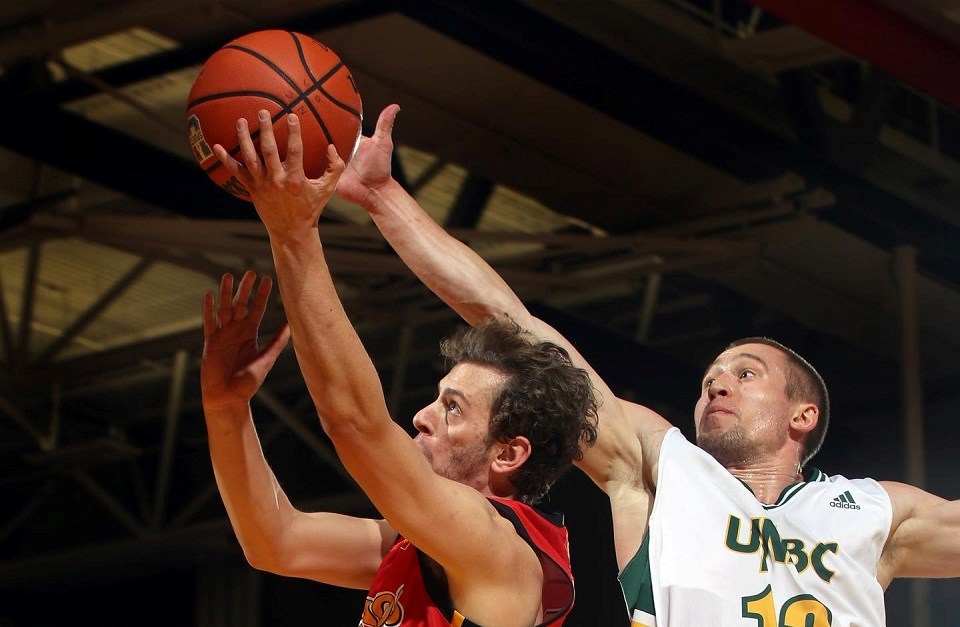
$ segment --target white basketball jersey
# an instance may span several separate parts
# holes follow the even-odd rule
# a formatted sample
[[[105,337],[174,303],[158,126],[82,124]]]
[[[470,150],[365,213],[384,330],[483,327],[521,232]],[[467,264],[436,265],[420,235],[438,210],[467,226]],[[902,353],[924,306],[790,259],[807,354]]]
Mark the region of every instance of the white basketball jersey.
[[[803,482],[786,487],[775,504],[766,505],[757,500],[749,488],[720,465],[713,457],[690,443],[674,428],[665,436],[660,453],[656,494],[645,544],[620,576],[635,627],[723,626],[728,627],[879,627],[885,624],[883,591],[876,578],[879,559],[890,529],[892,514],[888,493],[874,480],[829,477],[814,469]]]

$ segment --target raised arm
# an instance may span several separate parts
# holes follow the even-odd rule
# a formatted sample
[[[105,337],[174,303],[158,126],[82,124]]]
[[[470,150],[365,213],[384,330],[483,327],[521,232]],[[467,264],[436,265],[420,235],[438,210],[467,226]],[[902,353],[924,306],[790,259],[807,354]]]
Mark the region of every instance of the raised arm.
[[[960,577],[960,501],[949,501],[910,485],[894,482],[883,482],[882,485],[890,496],[893,512],[891,531],[883,552],[878,577],[884,588],[895,578],[902,577],[944,578],[951,577]]]
[[[296,116],[290,115],[286,163],[280,162],[270,119],[262,111],[258,130],[264,162],[260,163],[244,121],[238,126],[244,168],[216,146],[218,156],[249,190],[269,236],[279,283],[299,363],[325,432],[330,436],[345,466],[386,519],[407,539],[443,566],[452,592],[467,591],[458,596],[462,611],[477,607],[474,594],[502,600],[499,605],[521,616],[538,609],[529,607],[533,598],[539,606],[540,582],[525,575],[518,584],[517,574],[540,568],[535,554],[478,491],[437,475],[413,440],[389,416],[377,372],[338,299],[316,226],[321,212],[334,189],[344,165],[331,146],[328,152],[331,166],[321,179],[307,180],[302,170],[302,137]],[[473,610],[479,620],[488,613]]]
[[[588,370],[600,401],[600,415],[597,444],[585,451],[583,460],[578,465],[610,496],[615,518],[618,559],[622,566],[633,556],[643,536],[644,525],[636,523],[647,519],[660,443],[670,423],[652,411],[639,405],[619,401],[610,389],[572,345],[560,333],[532,315],[509,286],[477,253],[445,231],[422,208],[391,176],[392,130],[399,107],[391,105],[382,112],[372,137],[364,137],[353,160],[341,179],[337,192],[345,199],[363,206],[371,216],[381,232],[410,269],[436,294],[470,324],[475,325],[491,316],[508,316],[539,338],[557,343],[567,349],[576,364]]]
[[[289,332],[285,324],[263,349],[257,346],[258,331],[272,285],[269,276],[261,279],[253,301],[248,302],[257,276],[253,272],[246,272],[233,296],[233,275],[224,274],[217,304],[212,293],[205,295],[203,306],[204,349],[201,363],[201,391],[215,478],[233,528],[250,564],[256,568],[284,575],[306,578],[346,587],[368,589],[383,556],[396,537],[396,532],[384,521],[355,518],[332,513],[304,513],[293,507],[265,460],[251,415],[250,400],[260,387],[279,354],[289,340]]]

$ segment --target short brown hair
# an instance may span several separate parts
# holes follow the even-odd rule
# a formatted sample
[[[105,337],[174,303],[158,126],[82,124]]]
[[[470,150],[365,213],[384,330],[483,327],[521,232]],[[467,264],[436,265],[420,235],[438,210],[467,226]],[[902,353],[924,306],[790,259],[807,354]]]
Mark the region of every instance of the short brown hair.
[[[727,346],[727,350],[746,344],[761,344],[773,347],[783,353],[789,366],[786,379],[786,394],[792,400],[801,400],[815,403],[819,409],[818,423],[807,435],[801,455],[801,466],[805,465],[820,449],[824,441],[829,423],[830,411],[828,390],[822,377],[809,362],[793,350],[774,340],[766,337],[748,337],[734,341]]]
[[[531,442],[531,455],[511,479],[521,501],[532,504],[540,500],[560,475],[576,460],[582,459],[582,447],[594,444],[597,436],[597,403],[588,372],[574,365],[565,349],[552,342],[538,341],[511,319],[493,318],[476,327],[460,329],[441,343],[441,352],[451,367],[463,361],[494,367],[507,374],[508,378],[492,404],[489,431],[490,442],[505,441],[517,436],[525,436]]]

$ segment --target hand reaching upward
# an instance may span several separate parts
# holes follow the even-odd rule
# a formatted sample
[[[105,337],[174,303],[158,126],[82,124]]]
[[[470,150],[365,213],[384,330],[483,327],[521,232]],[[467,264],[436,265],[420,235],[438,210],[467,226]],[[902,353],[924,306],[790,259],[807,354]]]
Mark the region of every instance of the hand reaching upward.
[[[224,274],[221,280],[219,302],[215,302],[214,295],[208,291],[203,300],[203,319],[204,347],[201,362],[201,386],[204,409],[209,411],[231,406],[246,405],[259,389],[291,335],[285,323],[263,348],[258,347],[258,331],[272,287],[271,277],[263,277],[251,302],[250,297],[257,275],[252,271],[246,271],[233,295],[233,274]]]
[[[356,153],[340,179],[337,189],[338,195],[350,202],[366,207],[370,194],[381,188],[391,180],[392,162],[391,158],[394,147],[392,134],[395,118],[400,109],[398,105],[393,104],[386,107],[379,116],[375,131],[371,137],[361,137]]]
[[[327,202],[334,192],[345,165],[332,143],[326,149],[329,166],[319,179],[308,179],[303,168],[304,148],[299,120],[295,114],[287,114],[288,140],[285,160],[281,162],[270,116],[266,110],[261,110],[258,117],[259,146],[263,157],[262,161],[256,152],[247,122],[243,117],[237,121],[237,129],[242,163],[232,158],[220,144],[214,145],[214,152],[224,165],[248,190],[258,213],[272,239],[296,238],[313,231]]]

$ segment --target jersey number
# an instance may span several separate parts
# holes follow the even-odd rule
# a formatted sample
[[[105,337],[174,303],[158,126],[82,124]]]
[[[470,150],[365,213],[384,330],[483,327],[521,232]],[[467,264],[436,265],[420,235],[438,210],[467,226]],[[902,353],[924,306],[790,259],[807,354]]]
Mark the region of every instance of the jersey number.
[[[792,597],[781,607],[778,620],[775,603],[771,587],[769,584],[761,593],[752,596],[742,597],[742,617],[756,619],[758,627],[829,627],[832,623],[832,613],[828,608],[811,595],[803,594]]]

